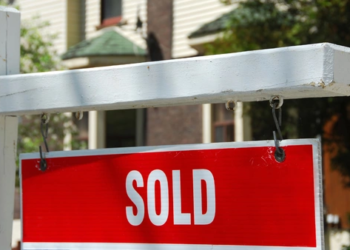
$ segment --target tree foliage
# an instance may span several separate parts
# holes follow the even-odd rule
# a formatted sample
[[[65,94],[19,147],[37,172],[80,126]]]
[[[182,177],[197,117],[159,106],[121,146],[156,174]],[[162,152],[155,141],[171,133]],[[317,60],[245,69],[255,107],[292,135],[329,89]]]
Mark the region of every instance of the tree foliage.
[[[21,31],[21,45],[20,43],[21,57],[20,63],[21,67],[21,73],[28,73],[54,71],[63,69],[58,56],[56,52],[53,48],[53,42],[57,35],[53,35],[49,33],[44,33],[50,25],[48,22],[41,21],[39,17],[35,17],[31,20],[22,22]],[[69,145],[64,145],[64,137],[68,134],[72,135],[73,140],[70,141],[72,148],[78,148],[85,147],[76,140],[78,133],[76,125],[72,122],[72,118],[66,114],[61,113],[59,114],[51,114],[51,118],[49,122],[48,138],[50,150],[60,150]],[[39,146],[43,140],[40,129],[40,115],[27,115],[22,117],[19,126],[19,152],[37,152]]]
[[[206,54],[217,54],[278,47],[325,42],[335,43],[341,45],[350,46],[350,0],[247,0],[239,3],[238,7],[231,13],[223,35],[214,42],[206,45]],[[283,106],[284,114],[282,127],[285,138],[298,138],[322,136],[324,144],[332,153],[333,158],[332,165],[344,175],[350,177],[350,134],[348,128],[350,128],[350,98],[337,98],[324,98],[293,100],[286,100]],[[269,104],[263,104],[255,102],[246,107],[252,118],[253,140],[272,139],[272,132],[274,125]],[[226,4],[232,4],[231,0],[220,0]],[[345,184],[350,185],[350,181]]]
[[[53,48],[53,42],[57,35],[47,32],[50,26],[49,22],[42,21],[38,16],[28,20],[22,20],[20,50],[21,54],[20,65],[20,69],[21,73],[29,73],[62,70],[63,68],[57,53]],[[63,150],[64,146],[64,139],[65,135],[70,134],[72,139],[69,143],[72,149],[86,148],[86,144],[77,140],[78,133],[77,126],[69,115],[60,113],[62,114],[51,114],[51,118],[49,122],[48,141],[50,151],[59,150]],[[20,116],[18,139],[18,153],[38,152],[38,147],[42,144],[43,140],[40,129],[41,115],[26,115],[21,117]],[[0,5],[6,5],[6,2],[0,0]],[[18,186],[18,177],[15,184]]]
[[[37,16],[31,20],[22,22],[21,31],[21,58],[20,63],[21,67],[21,73],[27,73],[42,72],[58,70],[63,69],[57,54],[53,49],[53,42],[57,35],[48,33],[44,34],[43,35],[43,31],[49,27],[51,23],[43,21]]]

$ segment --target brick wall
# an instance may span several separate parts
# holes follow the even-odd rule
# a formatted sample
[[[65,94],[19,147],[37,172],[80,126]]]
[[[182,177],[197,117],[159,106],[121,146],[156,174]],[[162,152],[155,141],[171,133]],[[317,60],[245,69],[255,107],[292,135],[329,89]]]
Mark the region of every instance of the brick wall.
[[[194,105],[190,106],[169,107],[161,108],[151,108],[147,109],[146,128],[146,145],[160,145],[198,143],[202,143],[202,109],[200,105]],[[156,60],[171,59],[172,57],[173,20],[173,0],[148,0],[147,3],[147,30],[149,40],[148,42],[149,50],[151,60]]]
[[[202,109],[201,105],[192,105],[190,106],[167,107],[163,108],[151,108],[147,110],[147,132],[146,139],[147,145],[160,145],[179,144],[202,143]]]
[[[187,143],[202,143],[202,111],[201,106],[197,105],[192,106],[167,107],[163,108],[153,108],[147,109],[146,140],[146,145],[186,144]],[[147,30],[149,40],[148,42],[149,50],[151,60],[155,60],[172,59],[173,21],[173,0],[147,0],[147,12],[148,17]]]
[[[173,0],[147,0],[147,28],[148,38],[153,39],[150,41],[155,51],[157,48],[157,44],[158,42],[162,55],[161,59],[157,57],[156,61],[157,60],[168,59],[172,59],[172,48],[173,26]]]

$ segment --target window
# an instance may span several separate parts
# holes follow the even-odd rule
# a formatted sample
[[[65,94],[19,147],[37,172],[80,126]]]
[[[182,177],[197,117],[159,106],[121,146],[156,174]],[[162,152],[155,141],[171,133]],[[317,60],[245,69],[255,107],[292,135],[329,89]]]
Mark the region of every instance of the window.
[[[234,112],[226,110],[225,105],[221,104],[214,104],[212,105],[213,125],[213,132],[212,139],[213,137],[213,142],[223,142],[234,141]]]
[[[108,26],[115,25],[121,21],[122,11],[122,0],[102,0],[101,3],[101,26]]]
[[[136,121],[137,118],[136,113],[136,108],[131,110],[118,110],[106,111],[106,148],[123,147],[129,147],[136,146]]]

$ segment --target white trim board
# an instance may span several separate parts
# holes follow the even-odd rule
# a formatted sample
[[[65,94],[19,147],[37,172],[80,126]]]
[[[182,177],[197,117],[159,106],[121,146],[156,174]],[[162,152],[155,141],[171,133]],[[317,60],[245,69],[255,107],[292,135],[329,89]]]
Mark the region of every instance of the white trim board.
[[[275,147],[275,144],[273,140],[267,140],[263,141],[256,141],[234,142],[207,143],[199,144],[168,145],[154,146],[126,147],[116,148],[94,149],[77,150],[69,151],[56,151],[44,152],[45,158],[56,158],[65,157],[84,156],[107,155],[122,154],[145,153],[176,151],[199,150],[206,150],[226,148],[240,148],[263,147]],[[280,146],[298,145],[302,145],[306,144],[311,145],[315,148],[319,147],[317,139],[291,139],[289,140],[284,140],[280,141]],[[35,153],[23,153],[19,155],[20,160],[31,159],[36,159],[40,158],[39,152]]]
[[[316,97],[343,96],[350,95],[350,48],[325,43],[255,51],[154,62],[147,62],[137,64],[45,73],[39,73],[0,77],[0,114],[10,114],[14,115],[80,111],[91,110],[133,109],[138,108],[213,103],[222,103],[228,100],[244,101],[256,101],[267,100],[273,95],[280,95],[287,99]]]
[[[11,250],[11,244],[12,226],[13,222],[15,177],[16,163],[15,164],[16,157],[18,126],[18,121],[17,117],[6,116],[0,115],[0,250]],[[20,14],[17,9],[0,6],[0,75],[19,74],[20,56]]]
[[[211,245],[177,244],[146,244],[110,243],[23,243],[23,250],[81,250],[90,249],[94,250],[98,249],[103,250],[163,250],[179,250],[177,249],[186,250],[305,250],[320,249],[322,248],[300,247],[274,247],[252,246],[239,246]]]

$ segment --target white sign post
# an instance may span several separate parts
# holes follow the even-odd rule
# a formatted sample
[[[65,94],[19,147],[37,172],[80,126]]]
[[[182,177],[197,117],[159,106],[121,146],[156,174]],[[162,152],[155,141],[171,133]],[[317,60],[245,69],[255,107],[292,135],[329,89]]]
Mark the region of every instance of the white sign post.
[[[17,134],[18,120],[17,116],[0,115],[0,249],[8,250],[11,249],[11,240],[14,204],[16,160],[17,138]],[[20,14],[17,10],[0,6],[0,75],[19,74],[20,44]]]

